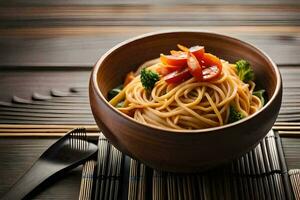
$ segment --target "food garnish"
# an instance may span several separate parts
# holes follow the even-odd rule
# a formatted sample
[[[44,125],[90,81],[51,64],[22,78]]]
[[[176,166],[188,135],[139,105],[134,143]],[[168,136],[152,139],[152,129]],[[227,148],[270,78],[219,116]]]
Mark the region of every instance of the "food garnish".
[[[239,77],[243,82],[247,83],[252,80],[254,80],[254,73],[251,67],[250,63],[242,59],[242,60],[237,61],[236,64],[237,73]]]
[[[261,101],[261,102],[263,106],[265,104],[265,100],[264,96],[265,90],[263,89],[255,91],[254,90],[253,95],[254,95],[258,97]]]
[[[182,82],[186,80],[192,76],[189,71],[189,69],[185,68],[187,69],[185,69],[181,71],[175,71],[165,76],[164,79],[167,83],[173,84],[177,84]]]
[[[149,91],[152,90],[152,89],[157,81],[160,79],[159,75],[157,73],[150,70],[148,70],[144,68],[141,71],[141,77],[140,75],[141,82],[144,88]]]
[[[219,77],[222,71],[222,64],[219,58],[209,53],[205,53],[205,50],[203,46],[195,46],[188,48],[182,45],[178,44],[179,51],[173,50],[170,51],[171,55],[167,55],[161,54],[160,59],[161,63],[161,67],[156,70],[160,75],[165,76],[165,81],[169,83],[176,83],[178,84],[189,78],[193,76],[199,81],[209,81]],[[187,68],[191,76],[188,75],[186,68]]]
[[[110,100],[114,98],[114,97],[120,93],[123,88],[123,85],[120,85],[112,89],[108,92],[108,99]]]
[[[245,117],[242,113],[238,111],[234,105],[230,105],[230,109],[229,113],[230,111],[229,115],[228,122],[231,123],[235,122],[244,118]]]

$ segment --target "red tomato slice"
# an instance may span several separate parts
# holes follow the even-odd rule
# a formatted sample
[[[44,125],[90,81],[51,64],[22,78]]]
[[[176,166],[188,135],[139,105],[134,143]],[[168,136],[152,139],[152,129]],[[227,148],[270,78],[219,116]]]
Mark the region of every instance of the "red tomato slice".
[[[161,65],[159,69],[158,67],[156,70],[160,75],[164,75],[163,76],[168,74],[172,72],[181,70],[183,67],[184,66],[177,66],[165,65]]]
[[[204,53],[202,60],[204,65],[207,67],[215,65],[219,68],[222,69],[222,64],[220,60],[217,56],[214,55],[209,53]]]
[[[203,46],[199,46],[199,45],[188,48],[182,45],[178,44],[178,46],[177,44],[178,48],[184,52],[189,52],[193,53],[198,60],[199,62],[202,59],[205,51]]]
[[[208,81],[218,77],[220,75],[220,71],[218,67],[217,66],[213,66],[211,67],[206,68],[202,71],[203,75],[203,80]]]
[[[196,79],[201,81],[202,79],[202,70],[201,66],[198,61],[196,57],[191,53],[188,53],[187,62],[189,71]]]
[[[198,60],[198,61],[202,60],[202,59],[204,55],[205,51],[203,46],[197,46],[199,45],[195,46],[194,46],[189,49],[190,52],[194,55],[195,55],[195,56]]]
[[[191,77],[191,75],[188,69],[186,67],[184,70],[180,71],[175,71],[165,76],[164,79],[167,83],[172,83],[177,84],[182,82],[186,80]]]
[[[172,50],[170,51],[171,55],[178,57],[183,57],[184,59],[187,55],[187,53],[182,51],[181,51]]]
[[[161,68],[157,68],[156,71],[158,73],[163,76],[164,76],[170,73],[168,69],[164,67],[159,67]]]
[[[159,68],[156,69],[157,74],[158,72],[159,74],[165,76],[163,75],[169,74],[169,73],[168,69],[164,67],[161,67]]]
[[[202,59],[205,70],[204,68],[202,72],[203,74],[203,80],[207,81],[216,78],[221,74],[222,68],[222,64],[219,58],[209,53],[204,53],[203,59]]]
[[[167,55],[161,54],[160,57],[160,59],[163,64],[175,66],[185,66],[187,61],[187,60],[186,56],[181,56]]]

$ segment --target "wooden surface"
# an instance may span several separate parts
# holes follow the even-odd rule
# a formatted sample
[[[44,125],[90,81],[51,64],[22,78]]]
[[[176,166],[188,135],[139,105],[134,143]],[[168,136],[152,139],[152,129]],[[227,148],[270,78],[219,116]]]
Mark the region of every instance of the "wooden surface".
[[[198,25],[194,27],[190,26],[186,27],[182,26],[135,26],[133,24],[129,26],[99,26],[66,26],[35,27],[30,28],[24,27],[0,30],[1,37],[0,42],[1,53],[0,58],[1,60],[0,67],[21,66],[36,66],[40,67],[47,66],[69,66],[74,67],[78,66],[89,67],[93,66],[100,56],[111,47],[124,40],[137,35],[154,31],[181,28],[197,30],[202,29],[227,34],[252,43],[262,49],[271,56],[277,64],[292,65],[300,63],[300,59],[297,53],[300,51],[300,43],[299,36],[300,28],[291,26],[273,26],[269,27],[245,26],[241,27],[237,26],[202,26]]]
[[[272,59],[283,68],[297,68],[300,64],[300,2],[296,0],[269,0],[263,1],[257,0],[251,1],[231,0],[225,1],[221,0],[203,1],[187,0],[183,1],[133,0],[125,0],[100,1],[92,0],[83,1],[75,0],[47,0],[43,1],[31,0],[26,1],[12,0],[12,1],[0,1],[0,100],[9,102],[13,95],[29,99],[34,91],[43,94],[49,94],[51,89],[67,90],[73,86],[87,86],[91,68],[99,56],[114,45],[123,40],[136,35],[148,32],[175,28],[204,29],[230,35],[252,43],[268,53]],[[55,138],[37,138],[19,139],[9,137],[0,139],[0,195],[23,173],[47,146],[54,142]],[[70,173],[67,177],[39,195],[36,199],[77,199],[79,191],[81,173],[79,169]],[[300,153],[299,149],[300,140],[293,138],[282,138],[283,147],[289,168],[299,168]],[[299,75],[293,78],[295,83],[299,83]]]
[[[0,143],[0,157],[1,161],[0,182],[0,196],[9,189],[14,182],[25,172],[40,155],[44,151],[53,143],[57,140],[52,138],[45,139],[31,138],[23,139],[25,138],[15,139],[5,138],[1,138]],[[77,199],[79,194],[80,181],[81,175],[81,167],[67,174],[65,179],[60,180],[59,182],[40,194],[36,199]]]

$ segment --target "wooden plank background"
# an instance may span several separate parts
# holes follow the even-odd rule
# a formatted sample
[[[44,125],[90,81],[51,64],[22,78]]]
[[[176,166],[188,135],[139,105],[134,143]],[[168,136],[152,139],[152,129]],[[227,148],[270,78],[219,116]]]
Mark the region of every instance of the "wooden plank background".
[[[30,99],[33,92],[48,94],[52,88],[65,90],[73,86],[87,86],[91,67],[103,53],[116,44],[121,41],[137,35],[153,31],[172,29],[178,29],[207,30],[230,35],[254,44],[266,52],[281,67],[298,67],[300,63],[300,0],[254,0],[250,1],[234,0],[215,0],[205,1],[187,0],[183,1],[177,0],[142,0],[113,0],[109,1],[101,0],[30,0],[24,1],[18,0],[0,1],[0,101],[10,101],[13,95]],[[44,139],[38,138],[31,139],[0,138],[0,197],[11,185],[51,143],[56,139],[52,138]],[[77,199],[80,181],[80,168],[69,174],[66,178],[36,197],[38,199]],[[282,138],[283,144],[289,167],[294,168],[299,168],[299,154],[300,140],[293,138]]]

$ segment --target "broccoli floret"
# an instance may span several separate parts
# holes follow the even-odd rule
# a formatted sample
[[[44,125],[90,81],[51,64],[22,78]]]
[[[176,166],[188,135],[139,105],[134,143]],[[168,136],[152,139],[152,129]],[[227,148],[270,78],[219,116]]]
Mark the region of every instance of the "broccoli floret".
[[[120,85],[115,88],[111,89],[108,93],[108,100],[110,100],[116,96],[116,95],[120,93],[123,88],[123,85]]]
[[[236,107],[234,105],[230,105],[230,112],[229,116],[228,123],[232,123],[237,121],[243,118],[244,118],[244,116],[241,112],[237,111]]]
[[[141,77],[140,75],[141,82],[144,88],[148,91],[152,90],[155,84],[159,79],[159,75],[156,73],[150,70],[146,70],[144,67],[141,71]]]
[[[237,73],[239,77],[242,81],[246,83],[249,82],[249,81],[254,79],[254,73],[252,69],[250,64],[246,61],[244,60],[240,60],[236,62],[236,65]]]
[[[265,100],[264,96],[265,90],[263,89],[256,91],[253,92],[253,95],[257,96],[259,99],[260,97],[260,99],[262,103],[263,106],[265,104]]]

